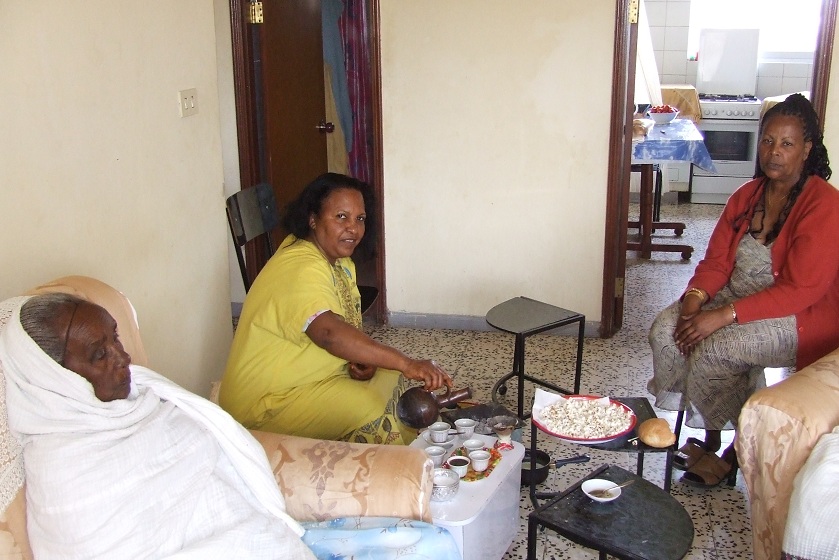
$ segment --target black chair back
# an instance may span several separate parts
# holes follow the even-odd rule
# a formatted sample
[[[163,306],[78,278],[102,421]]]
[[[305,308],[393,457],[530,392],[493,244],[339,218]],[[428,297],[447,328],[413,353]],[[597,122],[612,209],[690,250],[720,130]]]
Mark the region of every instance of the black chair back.
[[[275,250],[271,232],[280,227],[280,217],[272,185],[265,183],[261,183],[242,190],[230,196],[226,201],[228,222],[234,242],[237,257],[246,293],[251,285],[244,259],[244,247],[246,243],[261,236],[268,256],[272,256]]]

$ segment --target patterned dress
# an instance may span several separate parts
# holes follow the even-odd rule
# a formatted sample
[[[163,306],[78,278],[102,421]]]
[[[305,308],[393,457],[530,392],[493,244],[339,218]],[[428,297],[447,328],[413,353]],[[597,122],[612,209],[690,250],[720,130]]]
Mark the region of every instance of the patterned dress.
[[[648,390],[656,396],[656,406],[666,410],[686,410],[687,426],[709,430],[735,429],[740,411],[747,398],[757,389],[765,385],[763,367],[791,367],[795,365],[798,342],[795,316],[790,316],[729,325],[717,330],[697,345],[689,356],[682,355],[672,337],[680,314],[681,302],[676,301],[661,312],[654,321],[649,334],[653,355],[654,377],[648,382]],[[773,285],[770,246],[764,246],[748,234],[743,236],[737,250],[736,265],[728,284],[703,306],[705,310],[718,308]]]

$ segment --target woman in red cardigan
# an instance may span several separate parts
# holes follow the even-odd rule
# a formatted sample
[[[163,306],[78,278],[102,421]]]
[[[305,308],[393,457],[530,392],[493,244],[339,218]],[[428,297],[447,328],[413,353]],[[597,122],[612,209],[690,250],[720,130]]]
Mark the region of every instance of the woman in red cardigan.
[[[691,437],[676,455],[674,466],[686,471],[683,481],[714,487],[737,466],[732,444],[719,456],[722,429],[735,429],[740,409],[750,394],[764,382],[763,367],[803,367],[839,346],[839,191],[825,181],[832,175],[817,116],[807,98],[795,93],[767,111],[762,120],[758,140],[759,173],[730,197],[709,241],[709,245],[682,297],[659,314],[650,329],[654,374],[647,386],[661,409],[686,411],[687,425],[706,430],[704,442]]]

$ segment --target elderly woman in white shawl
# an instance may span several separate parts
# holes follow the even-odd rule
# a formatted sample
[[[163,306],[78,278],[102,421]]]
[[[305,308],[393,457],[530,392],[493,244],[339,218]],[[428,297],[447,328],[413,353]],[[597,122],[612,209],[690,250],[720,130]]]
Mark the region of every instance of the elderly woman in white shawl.
[[[52,294],[30,298],[14,315],[0,337],[0,354],[6,374],[9,427],[23,443],[27,488],[28,533],[37,560],[84,558],[134,559],[143,558],[247,559],[315,558],[300,538],[304,529],[284,512],[284,503],[261,447],[242,427],[212,403],[185,391],[149,369],[132,365],[118,338],[115,321],[103,308],[68,294]]]

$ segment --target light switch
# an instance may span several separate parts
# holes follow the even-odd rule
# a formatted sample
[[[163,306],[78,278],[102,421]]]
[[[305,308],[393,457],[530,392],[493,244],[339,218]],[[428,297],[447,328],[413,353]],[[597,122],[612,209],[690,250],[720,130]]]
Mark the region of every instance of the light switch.
[[[197,92],[197,88],[192,88],[190,89],[182,90],[178,92],[179,105],[180,109],[180,114],[181,118],[193,115],[198,113]]]

